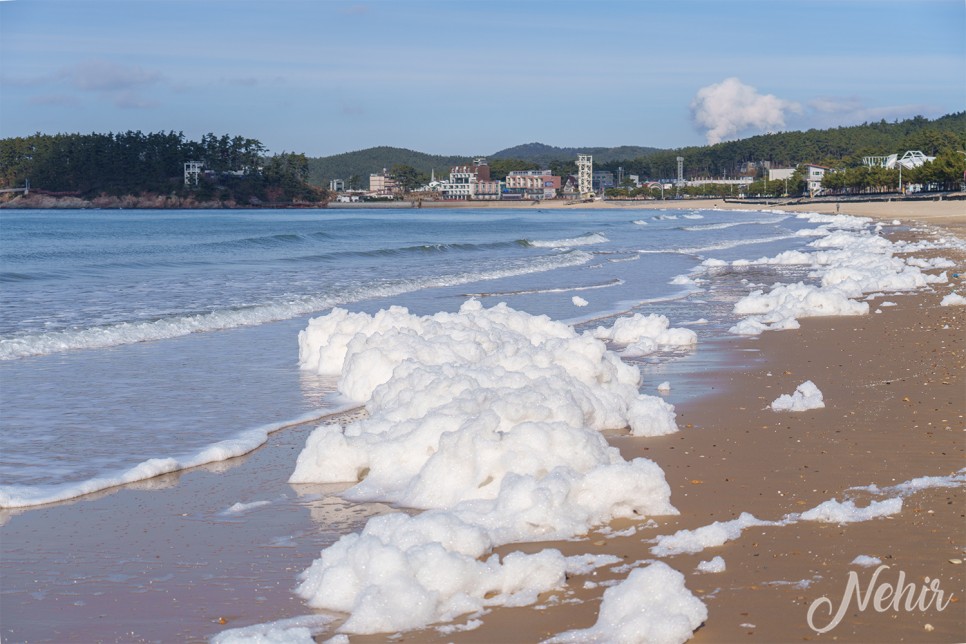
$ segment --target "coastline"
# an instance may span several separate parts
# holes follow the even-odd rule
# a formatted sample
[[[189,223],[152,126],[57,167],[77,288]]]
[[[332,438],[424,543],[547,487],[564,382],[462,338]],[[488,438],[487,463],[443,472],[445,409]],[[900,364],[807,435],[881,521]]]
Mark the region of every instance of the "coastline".
[[[941,284],[934,293],[895,296],[899,304],[878,315],[803,320],[801,330],[769,332],[757,339],[729,339],[732,368],[704,376],[710,395],[678,406],[680,433],[657,439],[610,438],[628,458],[643,454],[663,467],[680,515],[629,537],[589,537],[586,541],[551,544],[567,554],[598,552],[633,560],[651,558],[645,538],[732,518],[744,510],[766,520],[816,505],[855,485],[889,485],[923,475],[949,475],[963,464],[963,346],[966,312],[960,307],[938,308],[938,301],[951,287]],[[296,575],[315,558],[326,536],[312,533],[345,512],[357,521],[356,508],[323,505],[312,496],[333,491],[322,486],[300,486],[295,501],[279,501],[238,523],[217,513],[234,502],[273,495],[265,491],[289,489],[285,481],[311,425],[281,432],[253,454],[219,465],[170,475],[73,502],[8,515],[4,529],[5,561],[19,562],[35,546],[70,563],[70,569],[92,577],[104,562],[96,553],[107,547],[110,560],[134,562],[147,571],[209,566],[230,571],[225,578],[237,581],[236,594],[261,594],[237,603],[263,606],[260,622],[308,612],[290,591]],[[749,530],[742,538],[706,553],[673,557],[668,561],[687,576],[686,586],[705,599],[711,615],[692,641],[732,641],[754,635],[766,641],[814,638],[803,618],[809,602],[819,596],[841,597],[854,555],[890,556],[907,575],[940,577],[944,588],[963,597],[963,567],[947,563],[963,553],[962,488],[932,490],[912,496],[898,516],[843,527],[813,523]],[[252,622],[252,615],[224,612],[200,572],[173,597],[168,589],[150,596],[80,596],[89,606],[103,602],[102,613],[122,611],[155,628],[174,625],[188,613],[211,630],[176,633],[188,641]],[[603,587],[579,591],[580,604],[495,610],[478,630],[442,635],[434,630],[406,634],[406,639],[534,641],[561,631],[593,624]],[[966,631],[960,603],[941,613],[877,613],[871,609],[824,637],[856,641],[919,637],[949,642]],[[779,415],[761,407],[806,379],[813,379],[827,395],[827,409],[800,415]],[[878,216],[938,224],[961,235],[966,216],[939,207],[949,201],[879,211]],[[274,589],[245,587],[256,554],[278,570]],[[729,562],[725,573],[695,575],[695,564],[719,553]],[[269,549],[254,547],[276,536],[280,525],[292,529],[292,542]],[[821,576],[807,589],[763,583],[810,579]],[[69,619],[70,606],[60,615],[34,615],[42,624]],[[680,208],[708,207],[702,202],[680,202]],[[548,544],[529,544],[512,550],[538,550]],[[108,636],[91,631],[85,640]],[[952,257],[962,271],[964,257]],[[361,514],[386,509],[375,505]]]

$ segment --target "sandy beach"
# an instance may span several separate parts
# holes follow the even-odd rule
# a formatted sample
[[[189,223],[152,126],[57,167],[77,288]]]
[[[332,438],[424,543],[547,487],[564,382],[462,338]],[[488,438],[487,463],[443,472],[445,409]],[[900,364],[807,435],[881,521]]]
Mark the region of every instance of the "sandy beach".
[[[949,282],[928,291],[872,299],[868,316],[804,319],[799,329],[724,340],[712,349],[726,356],[724,368],[689,376],[702,395],[676,405],[679,433],[656,438],[607,437],[627,459],[644,455],[664,469],[680,517],[660,517],[626,537],[613,534],[632,525],[626,521],[579,541],[528,544],[497,550],[535,552],[550,545],[567,554],[611,554],[629,563],[653,559],[653,538],[736,518],[744,511],[769,522],[843,496],[851,488],[873,484],[883,488],[925,476],[948,476],[963,468],[966,455],[966,307],[940,307],[940,299],[954,290],[963,294],[966,255],[942,252],[955,263]],[[62,503],[25,511],[0,511],[3,565],[1,638],[5,641],[202,641],[226,629],[310,613],[292,591],[296,577],[343,528],[387,507],[341,502],[332,486],[286,483],[313,423],[274,433],[267,444],[247,456]],[[686,576],[686,586],[708,606],[708,621],[694,633],[694,642],[758,641],[955,642],[966,637],[966,498],[960,485],[909,493],[899,514],[852,524],[806,522],[748,528],[738,538],[700,553],[665,556],[661,559]],[[494,609],[475,630],[442,634],[434,629],[389,636],[350,638],[354,641],[533,642],[594,623],[607,581],[626,577],[607,568],[569,579],[568,591],[542,598],[537,607]],[[825,596],[838,609],[853,570],[864,591],[877,569],[850,563],[863,554],[890,566],[879,574],[879,585],[896,583],[901,572],[908,583],[942,589],[946,608],[862,610],[853,602],[836,628],[818,635],[807,621],[808,607]],[[785,205],[781,210],[849,214],[920,224],[902,238],[966,237],[966,201],[909,202]],[[825,395],[825,408],[802,413],[776,413],[768,403],[807,380],[814,381]],[[677,202],[600,202],[587,207],[754,209],[746,204],[681,200]],[[49,588],[71,589],[71,602],[37,611],[9,591],[45,594]],[[278,500],[240,523],[223,511],[234,503],[255,496]],[[698,573],[696,565],[719,555],[728,565],[722,573]],[[132,594],[129,580],[149,577],[152,583]],[[814,625],[826,625],[832,618],[819,610]],[[884,497],[858,491],[862,503]]]

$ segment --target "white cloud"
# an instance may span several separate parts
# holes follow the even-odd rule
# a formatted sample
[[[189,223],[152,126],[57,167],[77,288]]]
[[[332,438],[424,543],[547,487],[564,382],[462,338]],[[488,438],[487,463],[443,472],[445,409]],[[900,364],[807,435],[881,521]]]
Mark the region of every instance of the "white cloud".
[[[691,103],[692,119],[698,127],[706,130],[705,134],[709,144],[717,143],[729,138],[733,138],[750,129],[761,131],[776,130],[785,127],[786,113],[799,113],[803,110],[798,103],[781,99],[773,95],[760,95],[756,88],[745,84],[734,76],[719,83],[710,85],[699,90]]]

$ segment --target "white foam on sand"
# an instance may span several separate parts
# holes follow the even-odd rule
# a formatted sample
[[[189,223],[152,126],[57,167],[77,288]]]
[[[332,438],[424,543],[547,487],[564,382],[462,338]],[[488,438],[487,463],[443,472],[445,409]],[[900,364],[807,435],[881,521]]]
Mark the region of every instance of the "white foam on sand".
[[[567,325],[500,305],[487,309],[471,299],[458,312],[419,317],[397,307],[371,315],[336,310],[312,321],[299,337],[302,368],[340,375],[339,392],[366,405],[368,416],[345,427],[321,426],[310,435],[291,478],[292,482],[357,482],[343,494],[348,500],[376,500],[428,511],[413,516],[399,512],[371,518],[361,533],[343,536],[302,574],[298,592],[311,606],[350,614],[340,631],[350,633],[392,632],[420,627],[497,605],[533,604],[538,594],[564,585],[569,562],[557,549],[501,557],[489,554],[498,544],[570,538],[617,518],[643,519],[649,515],[676,514],[662,470],[648,459],[624,460],[599,431],[629,428],[634,435],[657,435],[675,431],[673,407],[658,398],[639,394],[640,374],[589,333],[578,334]]]
[[[703,573],[719,573],[726,570],[726,564],[724,559],[720,556],[716,556],[710,560],[702,561],[697,565],[695,571]]]
[[[824,225],[810,232],[819,236],[808,245],[816,250],[812,252],[786,251],[770,258],[764,257],[757,260],[737,260],[729,263],[733,266],[761,265],[805,265],[812,269],[810,275],[817,283],[775,284],[770,290],[757,289],[734,303],[734,313],[743,318],[731,328],[731,332],[742,335],[756,335],[766,330],[794,329],[799,327],[798,318],[816,316],[844,316],[865,315],[869,313],[869,304],[855,299],[872,292],[891,293],[912,291],[947,281],[945,273],[936,276],[923,273],[918,261],[899,258],[896,253],[909,253],[913,248],[900,242],[893,243],[869,230],[870,219],[849,216],[806,214],[797,216]],[[704,264],[708,267],[730,265],[727,261]]]
[[[760,520],[749,513],[742,513],[738,518],[727,521],[719,521],[693,530],[683,529],[678,531],[672,535],[659,536],[654,540],[655,544],[650,550],[654,556],[670,556],[689,553],[698,553],[710,547],[720,546],[727,542],[739,538],[745,529],[755,526],[773,526],[778,524],[774,522]]]
[[[547,643],[598,642],[646,642],[652,644],[680,644],[690,639],[692,634],[708,617],[707,607],[684,586],[684,575],[662,562],[655,562],[645,567],[633,570],[623,582],[604,591],[597,622],[588,629],[568,631],[549,639]]]
[[[799,520],[841,524],[866,521],[871,519],[889,516],[900,512],[903,504],[902,498],[897,497],[879,501],[873,501],[867,506],[858,508],[853,500],[838,501],[834,499],[826,501],[812,509],[800,514],[791,514],[786,516],[785,521],[789,523]]]
[[[956,293],[950,293],[943,298],[940,303],[941,306],[966,306],[966,297],[963,296]]]
[[[775,411],[787,411],[798,412],[821,408],[825,407],[822,393],[812,381],[808,380],[799,385],[793,394],[783,394],[770,404],[770,408]]]
[[[697,343],[697,336],[694,331],[682,328],[671,328],[667,317],[659,314],[645,314],[636,313],[631,316],[618,318],[611,327],[597,327],[592,334],[597,338],[625,346],[622,355],[626,357],[636,357],[653,353],[663,347],[683,347],[692,346]]]
[[[329,624],[335,620],[335,616],[317,615],[309,615],[280,620],[275,622],[225,630],[211,638],[210,644],[314,644],[315,640],[313,636],[322,633]]]
[[[869,567],[876,566],[882,563],[882,560],[880,558],[867,555],[859,555],[849,563],[855,565],[865,567]]]

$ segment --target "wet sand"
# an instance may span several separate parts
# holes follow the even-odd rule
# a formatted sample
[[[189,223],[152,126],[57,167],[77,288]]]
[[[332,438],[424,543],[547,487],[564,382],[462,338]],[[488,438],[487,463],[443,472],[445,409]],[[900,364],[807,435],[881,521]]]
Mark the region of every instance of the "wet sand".
[[[888,296],[899,305],[868,316],[803,319],[801,329],[725,340],[720,348],[731,356],[729,369],[697,376],[708,395],[677,404],[679,433],[657,439],[609,438],[628,458],[643,455],[656,461],[665,470],[680,517],[657,517],[656,525],[626,537],[593,534],[580,541],[507,547],[503,551],[559,547],[566,554],[609,553],[632,563],[650,558],[650,538],[750,513],[771,521],[844,495],[846,488],[874,483],[885,486],[927,475],[949,475],[964,466],[966,411],[966,307],[938,307],[939,300],[954,287],[964,291],[961,277],[928,293]],[[272,434],[268,444],[246,457],[61,504],[20,512],[0,512],[3,571],[0,586],[2,641],[201,641],[224,629],[309,613],[292,591],[296,577],[339,532],[361,526],[367,516],[386,507],[345,505],[325,486],[290,486],[286,482],[311,425]],[[695,634],[694,642],[762,641],[960,641],[966,638],[966,566],[948,562],[964,558],[966,524],[963,488],[927,490],[907,497],[900,515],[849,525],[809,523],[748,529],[739,539],[698,554],[663,558],[686,575],[686,585],[708,605],[709,619]],[[400,639],[415,641],[529,642],[594,623],[603,587],[584,588],[585,583],[625,578],[603,567],[596,575],[571,578],[567,591],[541,600],[540,608],[499,609],[483,617],[480,629],[443,636],[434,630],[404,634]],[[891,567],[880,578],[895,583],[899,571],[919,585],[927,575],[957,599],[943,611],[858,611],[854,603],[839,626],[819,637],[805,623],[809,604],[825,595],[837,606],[853,569],[865,588],[875,569],[849,565],[860,554],[876,556]],[[826,409],[780,414],[765,409],[770,402],[810,378],[825,395]],[[884,219],[921,220],[961,230],[966,216],[927,204],[914,211],[879,213]],[[724,557],[728,570],[715,574],[695,574],[695,565],[716,555]],[[224,514],[233,503],[269,502],[236,515]],[[966,258],[943,252],[958,264],[948,272],[966,273]],[[352,641],[386,641],[385,636]]]

